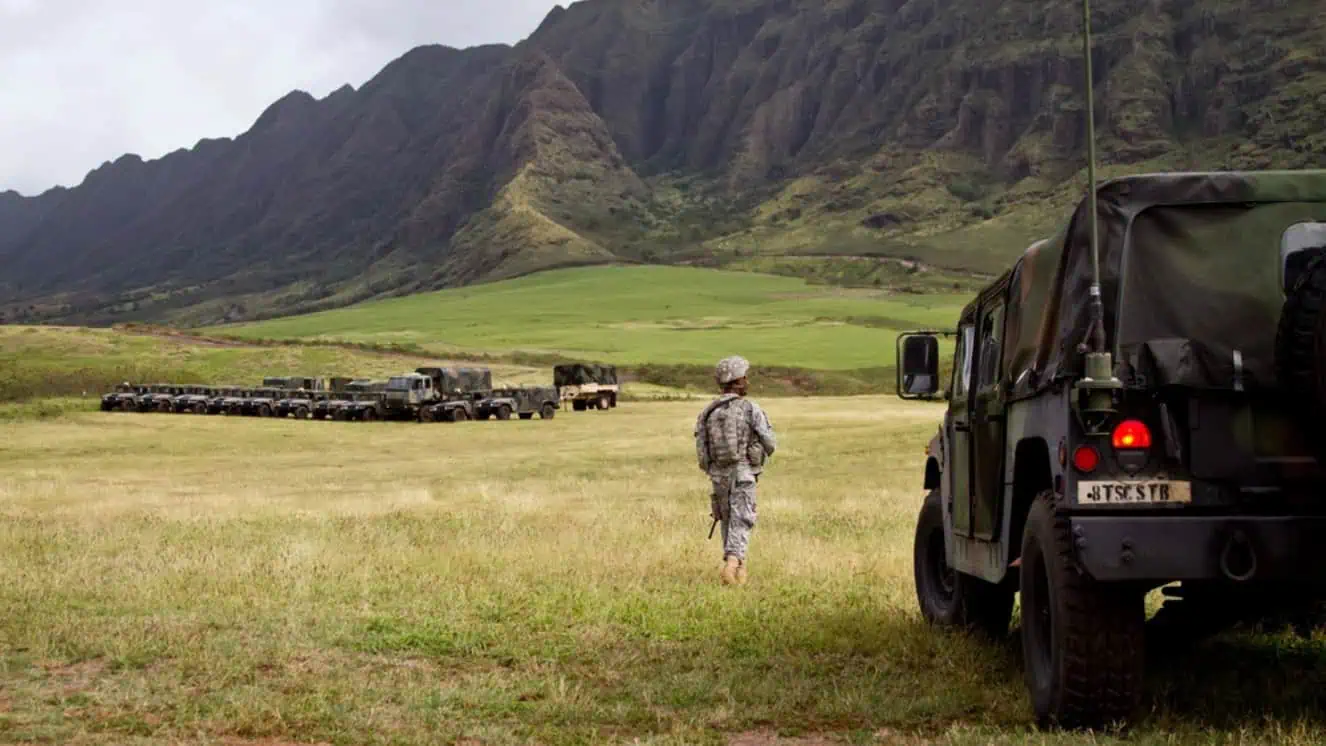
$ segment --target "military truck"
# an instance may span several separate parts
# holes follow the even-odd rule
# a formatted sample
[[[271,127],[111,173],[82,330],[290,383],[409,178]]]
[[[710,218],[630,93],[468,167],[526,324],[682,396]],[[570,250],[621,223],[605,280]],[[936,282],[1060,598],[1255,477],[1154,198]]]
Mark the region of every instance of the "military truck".
[[[592,407],[603,410],[616,407],[619,390],[618,377],[616,367],[612,365],[585,363],[558,365],[554,367],[554,384],[559,393],[559,400],[564,403],[568,402],[574,411],[584,411]]]
[[[543,419],[552,419],[560,407],[557,387],[541,386],[525,386],[494,389],[490,396],[477,403],[476,418],[480,420],[487,420],[494,417],[499,420],[508,420],[514,412],[522,420],[532,419],[536,413]]]
[[[961,311],[955,330],[912,332],[900,336],[899,397],[948,399],[940,428],[928,447],[914,543],[914,576],[921,613],[933,623],[1007,634],[1015,593],[1020,596],[1024,678],[1040,723],[1092,728],[1127,718],[1139,704],[1144,666],[1145,595],[1162,586],[1193,619],[1258,598],[1257,612],[1317,597],[1326,577],[1326,430],[1326,222],[1326,171],[1144,174],[1104,182],[1053,238],[1037,242]],[[946,384],[940,384],[940,337],[953,340],[953,369]]]
[[[412,373],[393,377],[388,381],[386,407],[391,419],[413,419],[421,422],[464,421],[475,417],[478,403],[492,394],[491,370],[486,368],[452,367],[448,368],[420,367]]]

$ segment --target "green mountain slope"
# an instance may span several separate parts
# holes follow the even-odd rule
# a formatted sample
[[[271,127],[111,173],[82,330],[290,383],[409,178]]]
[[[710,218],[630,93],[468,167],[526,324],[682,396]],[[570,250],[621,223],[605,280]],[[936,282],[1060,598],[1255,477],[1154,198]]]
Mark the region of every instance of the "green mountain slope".
[[[146,162],[130,155],[103,166],[77,187],[31,198],[0,194],[0,311],[8,318],[86,320],[162,319],[182,324],[254,319],[337,307],[366,299],[505,278],[553,267],[613,262],[684,263],[795,274],[888,289],[930,292],[966,288],[1052,229],[1082,191],[1083,120],[1078,6],[1037,0],[985,4],[966,0],[585,0],[553,11],[533,35],[515,47],[413,49],[358,91],[347,87],[320,101],[299,93],[277,102],[247,133]],[[1100,150],[1106,172],[1153,170],[1318,166],[1326,144],[1326,26],[1312,0],[1157,0],[1147,3],[1095,0],[1094,11]]]
[[[728,354],[742,354],[758,364],[825,370],[884,368],[894,364],[896,331],[913,328],[951,325],[965,299],[961,296],[927,295],[894,296],[880,291],[810,286],[800,279],[679,267],[594,267],[551,271],[511,280],[366,303],[353,307],[288,318],[207,328],[205,332],[246,339],[395,343],[415,346],[431,354],[517,353],[599,359],[622,364],[667,363],[710,365]]]

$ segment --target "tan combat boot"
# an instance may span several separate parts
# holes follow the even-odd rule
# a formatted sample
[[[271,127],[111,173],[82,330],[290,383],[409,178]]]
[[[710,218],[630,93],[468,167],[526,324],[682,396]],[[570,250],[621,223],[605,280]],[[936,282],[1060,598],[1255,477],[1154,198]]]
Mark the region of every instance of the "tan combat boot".
[[[735,578],[738,585],[746,585],[748,576],[746,564],[744,560],[741,560],[737,569]]]
[[[737,582],[736,572],[739,566],[739,561],[736,557],[730,556],[725,557],[725,564],[720,574],[722,582],[726,585],[731,585]]]

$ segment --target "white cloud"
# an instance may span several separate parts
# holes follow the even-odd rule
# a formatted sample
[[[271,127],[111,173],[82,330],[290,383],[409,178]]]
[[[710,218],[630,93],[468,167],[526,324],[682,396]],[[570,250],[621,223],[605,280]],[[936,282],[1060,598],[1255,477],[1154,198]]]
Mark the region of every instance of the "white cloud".
[[[206,137],[234,136],[243,132],[270,103],[296,88],[320,97],[347,83],[358,87],[389,62],[417,45],[438,43],[461,47],[490,43],[515,43],[533,31],[557,0],[228,0],[219,3],[175,0],[0,0],[0,191],[13,188],[30,195],[58,184],[74,186],[92,169],[127,152],[153,159]]]

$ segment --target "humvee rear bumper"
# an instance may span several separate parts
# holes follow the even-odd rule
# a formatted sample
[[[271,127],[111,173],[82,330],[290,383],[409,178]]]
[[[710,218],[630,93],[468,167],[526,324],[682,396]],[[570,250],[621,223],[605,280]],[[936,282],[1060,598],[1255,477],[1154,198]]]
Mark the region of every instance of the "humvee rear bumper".
[[[1326,516],[1091,516],[1070,517],[1071,530],[1080,563],[1093,578],[1103,581],[1134,580],[1163,581],[1224,579],[1250,582],[1294,578],[1326,578]]]

